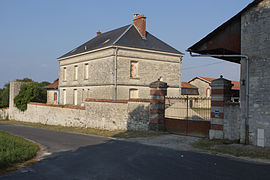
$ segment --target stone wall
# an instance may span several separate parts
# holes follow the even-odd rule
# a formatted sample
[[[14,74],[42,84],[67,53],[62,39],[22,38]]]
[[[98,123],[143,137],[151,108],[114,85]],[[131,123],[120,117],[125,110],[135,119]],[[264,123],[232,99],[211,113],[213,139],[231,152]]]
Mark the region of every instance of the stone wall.
[[[85,103],[85,107],[74,106],[54,105],[45,104],[39,103],[29,103],[27,106],[27,110],[23,112],[20,111],[16,108],[14,108],[10,115],[11,119],[14,119],[19,121],[39,123],[51,125],[57,125],[79,127],[95,128],[99,129],[112,130],[148,130],[149,114],[149,104],[148,100],[141,101],[139,100],[124,100],[92,99],[88,99]]]
[[[249,57],[248,64],[249,62],[249,103],[248,118],[250,143],[259,146],[270,146],[270,110],[270,98],[269,94],[270,82],[269,80],[270,76],[270,37],[270,0],[265,0],[242,14],[241,23],[241,53]],[[245,143],[245,116],[246,108],[245,103],[246,75],[246,60],[242,59],[241,64],[241,137],[241,141]]]
[[[0,108],[0,119],[8,119],[9,108]]]
[[[224,137],[225,139],[234,140],[239,140],[240,138],[240,105],[239,103],[235,103],[229,102],[230,103],[225,103],[224,108],[224,121],[223,125],[224,131],[223,129]]]

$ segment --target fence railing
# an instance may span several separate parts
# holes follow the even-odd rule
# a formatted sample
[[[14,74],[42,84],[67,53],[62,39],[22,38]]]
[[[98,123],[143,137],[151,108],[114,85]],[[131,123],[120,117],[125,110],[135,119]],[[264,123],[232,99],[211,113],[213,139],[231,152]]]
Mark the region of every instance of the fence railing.
[[[180,119],[191,120],[203,120],[210,121],[211,119],[211,98],[195,97],[190,97],[186,96],[188,97],[166,97],[165,100],[165,117],[168,118]]]

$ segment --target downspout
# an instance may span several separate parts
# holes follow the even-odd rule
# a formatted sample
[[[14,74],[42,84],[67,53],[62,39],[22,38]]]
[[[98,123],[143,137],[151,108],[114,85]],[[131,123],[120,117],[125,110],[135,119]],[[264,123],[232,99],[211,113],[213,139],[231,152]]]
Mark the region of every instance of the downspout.
[[[246,85],[245,102],[245,109],[246,107],[245,116],[245,144],[249,144],[249,116],[248,118],[249,114],[249,60],[248,56],[244,55],[214,55],[210,54],[200,55],[195,55],[190,51],[189,50],[191,58],[192,57],[238,57],[242,58],[246,60]]]
[[[117,59],[118,47],[116,47],[115,52],[115,61],[114,59],[115,65],[114,63],[115,68],[115,72],[114,87],[114,99],[117,99]]]

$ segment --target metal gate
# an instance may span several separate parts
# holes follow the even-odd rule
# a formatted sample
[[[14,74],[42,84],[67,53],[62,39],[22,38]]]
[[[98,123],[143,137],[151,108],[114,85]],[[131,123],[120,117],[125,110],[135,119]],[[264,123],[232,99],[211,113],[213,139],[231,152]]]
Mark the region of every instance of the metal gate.
[[[191,97],[185,96],[187,97],[179,97],[175,98],[171,97],[166,97],[165,102],[165,126],[167,131],[179,134],[189,135],[194,136],[207,137],[209,133],[211,116],[211,98],[207,98]]]

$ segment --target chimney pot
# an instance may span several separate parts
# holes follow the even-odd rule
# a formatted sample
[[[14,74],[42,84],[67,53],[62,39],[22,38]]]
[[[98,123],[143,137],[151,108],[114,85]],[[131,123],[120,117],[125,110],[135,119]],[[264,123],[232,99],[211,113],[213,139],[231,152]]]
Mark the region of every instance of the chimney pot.
[[[100,28],[97,33],[97,36],[101,35]]]

